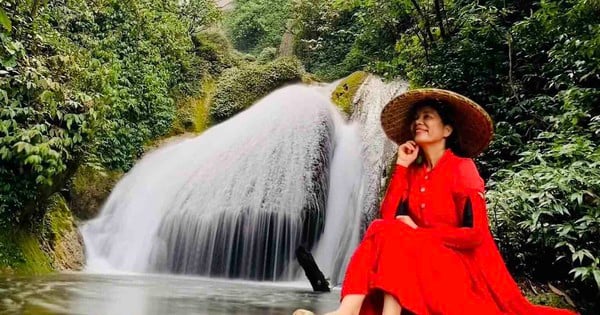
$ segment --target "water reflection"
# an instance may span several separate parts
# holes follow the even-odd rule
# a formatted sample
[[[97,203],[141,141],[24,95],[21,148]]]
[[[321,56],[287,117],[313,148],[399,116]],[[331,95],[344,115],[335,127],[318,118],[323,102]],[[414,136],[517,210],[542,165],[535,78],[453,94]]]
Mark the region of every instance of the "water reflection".
[[[166,275],[101,275],[77,273],[30,277],[21,277],[5,276],[0,277],[0,314],[54,314],[181,314],[276,315],[290,315],[294,309],[302,307],[321,313],[335,309],[338,302],[339,292],[319,294],[311,292],[308,282],[290,283],[263,283],[244,281],[237,281]]]

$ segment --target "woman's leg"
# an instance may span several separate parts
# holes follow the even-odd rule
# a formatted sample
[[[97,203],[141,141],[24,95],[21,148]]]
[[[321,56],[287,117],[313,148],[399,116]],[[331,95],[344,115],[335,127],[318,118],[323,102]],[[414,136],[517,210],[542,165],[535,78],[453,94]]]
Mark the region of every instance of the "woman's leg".
[[[382,315],[400,315],[401,311],[401,306],[397,300],[392,295],[385,293],[384,298]]]
[[[362,294],[350,294],[345,296],[342,301],[339,307],[336,311],[325,314],[326,315],[359,315],[362,304],[366,296]]]
[[[363,302],[365,298],[365,295],[359,294],[350,294],[345,296],[342,301],[338,309],[335,311],[324,314],[326,315],[359,315],[361,308]],[[302,309],[298,309],[291,315],[316,315],[312,312],[307,310]]]

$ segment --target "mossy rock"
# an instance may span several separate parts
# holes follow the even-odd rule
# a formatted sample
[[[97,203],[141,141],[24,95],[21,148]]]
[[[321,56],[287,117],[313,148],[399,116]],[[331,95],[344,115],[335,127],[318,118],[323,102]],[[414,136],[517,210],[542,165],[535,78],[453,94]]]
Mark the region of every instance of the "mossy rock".
[[[214,30],[210,29],[205,31],[194,34],[192,41],[194,45],[196,54],[204,61],[201,66],[203,71],[212,75],[218,75],[225,69],[233,66],[237,64],[237,56],[232,53],[232,46],[225,34],[219,30]]]
[[[50,241],[54,242],[62,237],[67,233],[75,229],[75,226],[73,217],[64,198],[59,194],[54,194],[49,199],[46,213],[44,217],[45,230]]]
[[[295,58],[287,58],[280,58],[274,61],[264,65],[251,64],[237,68],[233,68],[226,70],[217,82],[215,94],[211,105],[209,111],[211,121],[216,123],[221,122],[229,118],[250,106],[259,99],[264,96],[287,83],[300,81],[304,72],[301,63]]]
[[[81,166],[76,171],[69,186],[70,195],[69,206],[72,212],[78,219],[85,220],[90,219],[96,216],[105,200],[123,174],[122,172],[118,171],[99,170],[89,166]]]
[[[51,264],[51,260],[48,256],[42,249],[41,243],[34,233],[18,228],[9,230],[4,228],[0,233],[0,272],[5,273],[14,273],[18,274],[35,275],[50,273],[53,269]]]
[[[332,101],[345,113],[349,116],[353,115],[352,114],[353,108],[353,100],[356,93],[358,89],[367,77],[369,75],[363,71],[357,71],[348,76],[340,82],[332,94]]]
[[[306,84],[313,84],[322,82],[320,79],[313,74],[306,72],[302,75],[301,81]]]
[[[210,125],[209,113],[209,109],[214,96],[216,92],[216,80],[211,77],[206,77],[202,82],[202,89],[199,98],[196,99],[194,105],[194,132],[200,133],[207,129]]]
[[[55,194],[50,197],[47,210],[43,220],[43,231],[44,240],[47,245],[45,249],[52,261],[54,268],[60,270],[81,270],[84,264],[83,241],[75,224],[74,218],[64,198],[59,194]]]
[[[175,121],[174,121],[172,130],[167,137],[170,137],[188,132],[195,133],[200,133],[207,129],[210,125],[210,121],[208,111],[216,90],[216,81],[211,76],[207,76],[202,80],[200,93],[196,96],[192,97],[188,97],[178,100],[177,105],[177,112]],[[153,146],[154,141],[149,144]],[[155,139],[159,141],[163,139]]]
[[[196,98],[192,97],[185,97],[185,98],[177,100],[176,105],[176,113],[175,118],[172,129],[169,135],[170,136],[192,131],[195,129],[194,113],[194,109],[195,103]]]
[[[55,270],[81,270],[84,264],[83,243],[75,224],[74,219],[64,198],[58,192],[49,197],[42,222],[29,229],[14,227],[0,231],[0,272],[30,275],[46,274]]]

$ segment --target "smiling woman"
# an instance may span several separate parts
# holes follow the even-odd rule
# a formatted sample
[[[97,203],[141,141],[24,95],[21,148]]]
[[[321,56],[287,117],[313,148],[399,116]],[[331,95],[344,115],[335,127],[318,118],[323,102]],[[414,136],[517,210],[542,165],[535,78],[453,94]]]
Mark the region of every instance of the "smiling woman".
[[[455,315],[495,314],[526,315],[575,314],[570,311],[533,305],[527,301],[506,268],[489,230],[483,182],[472,159],[484,150],[492,136],[493,124],[487,113],[472,100],[452,92],[438,89],[423,89],[406,92],[393,100],[382,110],[382,127],[388,136],[399,144],[396,167],[381,207],[381,218],[371,224],[349,263],[341,292],[342,302],[337,310],[327,315],[365,315],[370,314],[397,315],[404,311],[418,315],[433,314]],[[303,309],[293,315],[312,314]]]
[[[410,127],[414,134],[414,139],[417,144],[422,147],[427,145],[444,144],[444,148],[451,148],[455,153],[460,150],[456,140],[458,133],[453,132],[453,127],[454,123],[452,119],[451,108],[441,102],[432,100],[425,100],[414,105],[409,116],[413,120]],[[443,138],[446,140],[442,142]]]

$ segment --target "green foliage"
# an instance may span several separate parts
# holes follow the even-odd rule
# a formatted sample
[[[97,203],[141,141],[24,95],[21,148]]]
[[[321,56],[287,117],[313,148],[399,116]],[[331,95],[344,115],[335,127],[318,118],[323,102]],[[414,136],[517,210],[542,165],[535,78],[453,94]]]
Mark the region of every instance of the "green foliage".
[[[217,88],[209,112],[210,117],[212,122],[216,123],[221,122],[229,118],[253,104],[253,103],[273,90],[287,83],[300,80],[303,72],[301,65],[297,59],[293,58],[281,58],[265,65],[248,64],[237,68],[233,68],[226,70],[217,82]]]
[[[276,59],[277,55],[277,48],[271,47],[266,47],[261,51],[257,57],[257,62],[263,64],[264,64],[273,60]]]
[[[187,27],[189,36],[205,31],[207,27],[221,21],[222,17],[222,13],[216,5],[214,0],[184,0],[179,2],[180,5],[177,8],[178,15]]]
[[[236,0],[234,10],[226,17],[225,24],[236,49],[244,52],[256,54],[260,53],[265,47],[278,47],[286,28],[287,21],[290,17],[291,7],[291,0]]]
[[[351,54],[352,44],[356,38],[356,31],[360,28],[354,8],[340,7],[335,1],[319,0],[295,1],[293,10],[296,14],[293,19],[293,28],[296,40],[295,52],[305,65],[307,70],[323,80],[332,80],[346,76],[362,64],[360,59]]]
[[[232,52],[231,44],[224,34],[220,31],[211,29],[194,34],[192,38],[194,45],[196,55],[201,58],[201,64],[200,66],[203,71],[212,75],[219,75],[224,70],[237,64],[236,58]]]
[[[527,295],[528,300],[534,304],[538,305],[542,305],[566,309],[572,309],[574,308],[563,299],[560,295],[550,292],[543,292],[545,293],[531,294]]]
[[[14,21],[13,33],[3,30],[0,34],[1,45],[0,50],[0,135],[0,159],[2,163],[0,167],[0,225],[18,223],[32,215],[32,208],[38,200],[39,192],[50,189],[54,186],[54,181],[82,151],[82,144],[90,138],[90,124],[94,121],[95,113],[90,107],[90,96],[71,87],[68,78],[73,75],[74,58],[60,52],[35,55],[28,54],[28,50],[50,49],[45,47],[42,38],[32,36],[31,29],[26,29],[33,22],[26,16],[20,13],[16,3],[4,3],[8,18]],[[34,38],[26,43],[22,39]]]
[[[352,114],[353,106],[353,100],[357,90],[368,76],[366,72],[362,71],[358,71],[353,73],[341,81],[333,92],[332,95],[332,101],[345,113],[349,116],[353,115]]]
[[[145,143],[170,133],[176,113],[177,100],[194,96],[200,92],[199,82],[206,73],[218,72],[232,64],[222,52],[230,48],[207,35],[209,24],[219,20],[221,15],[211,0],[178,1],[138,0],[124,2],[115,0],[99,1],[77,0],[73,1],[29,2],[17,0],[7,0],[0,4],[0,182],[0,225],[6,226],[18,223],[24,225],[43,217],[43,201],[54,192],[63,187],[79,164],[88,164],[107,169],[127,170],[143,152]],[[217,60],[211,60],[208,53],[219,54]]]
[[[495,224],[496,234],[511,265],[525,267],[524,272],[543,278],[566,278],[568,273],[575,279],[600,288],[600,241],[597,237],[600,233],[600,150],[597,139],[600,122],[600,115],[593,116],[589,114],[591,105],[600,101],[600,93],[585,89],[571,89],[557,95],[557,99],[562,103],[564,114],[546,117],[552,128],[540,134],[520,152],[520,159],[508,169],[495,173],[490,185],[490,204],[495,213]]]
[[[123,176],[123,172],[98,169],[90,166],[82,165],[75,172],[70,182],[67,187],[69,191],[69,208],[76,217],[81,220],[86,220],[91,219],[97,215],[102,205],[119,179]]]

